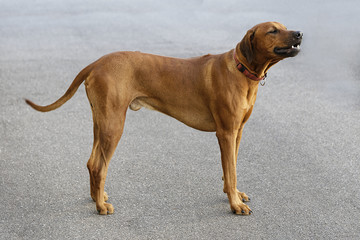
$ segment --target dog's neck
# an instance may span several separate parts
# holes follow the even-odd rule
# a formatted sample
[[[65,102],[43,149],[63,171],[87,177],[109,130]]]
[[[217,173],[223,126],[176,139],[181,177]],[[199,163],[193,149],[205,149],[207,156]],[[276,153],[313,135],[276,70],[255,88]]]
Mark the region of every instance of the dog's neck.
[[[259,77],[257,74],[253,73],[250,71],[248,69],[245,65],[246,64],[241,63],[238,59],[237,55],[236,54],[236,50],[234,50],[233,53],[233,57],[235,61],[236,65],[236,66],[241,73],[242,73],[248,78],[254,81],[260,81],[265,79],[267,75],[266,76],[266,72],[262,77]]]
[[[258,80],[264,79],[266,76],[267,72],[271,66],[272,66],[278,62],[279,61],[273,61],[269,60],[261,62],[257,61],[257,59],[254,59],[250,64],[244,55],[241,52],[239,48],[240,47],[236,47],[234,51],[234,58],[236,58],[250,73],[258,78]]]

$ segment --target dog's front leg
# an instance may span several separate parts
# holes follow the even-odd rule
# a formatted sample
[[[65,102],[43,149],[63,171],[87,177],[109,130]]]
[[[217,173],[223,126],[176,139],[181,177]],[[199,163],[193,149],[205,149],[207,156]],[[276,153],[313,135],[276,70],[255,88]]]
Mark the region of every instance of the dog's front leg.
[[[227,193],[231,209],[234,213],[238,214],[247,215],[251,214],[251,209],[247,205],[243,203],[239,195],[239,191],[237,189],[236,161],[236,155],[237,139],[238,131],[217,131],[216,136],[217,136],[221,152],[221,158],[223,171],[225,192]]]

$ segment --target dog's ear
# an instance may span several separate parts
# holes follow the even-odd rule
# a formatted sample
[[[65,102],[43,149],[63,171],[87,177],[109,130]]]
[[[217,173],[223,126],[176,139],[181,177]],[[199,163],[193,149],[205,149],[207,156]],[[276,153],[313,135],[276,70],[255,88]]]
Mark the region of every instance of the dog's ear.
[[[254,58],[254,53],[253,48],[252,41],[255,35],[255,30],[250,28],[240,43],[240,50],[247,60],[250,65]]]

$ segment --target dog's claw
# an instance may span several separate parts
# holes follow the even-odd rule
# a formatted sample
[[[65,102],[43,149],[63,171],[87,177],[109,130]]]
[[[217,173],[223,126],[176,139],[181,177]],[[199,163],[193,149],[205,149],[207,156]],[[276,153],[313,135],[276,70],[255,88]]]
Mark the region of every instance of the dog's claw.
[[[249,215],[251,214],[251,210],[246,204],[241,201],[241,199],[237,199],[239,200],[236,203],[232,204],[231,205],[231,209],[233,213],[240,215]]]

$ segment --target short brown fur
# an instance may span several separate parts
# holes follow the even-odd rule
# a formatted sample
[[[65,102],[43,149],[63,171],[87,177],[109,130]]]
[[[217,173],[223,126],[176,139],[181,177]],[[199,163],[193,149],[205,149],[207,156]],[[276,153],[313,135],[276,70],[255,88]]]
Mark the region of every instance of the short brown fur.
[[[239,146],[244,125],[251,115],[256,98],[259,82],[249,79],[237,69],[233,56],[234,50],[237,59],[251,72],[258,76],[263,76],[271,66],[289,55],[275,54],[274,48],[289,48],[297,41],[300,45],[301,39],[295,39],[293,31],[288,31],[282,24],[274,22],[268,22],[257,25],[249,30],[241,42],[233,49],[225,53],[217,55],[209,55],[187,59],[181,59],[159,56],[137,52],[117,52],[105,56],[83,69],[77,76],[65,94],[53,104],[43,107],[26,100],[34,109],[44,112],[53,110],[59,107],[72,97],[80,85],[84,80],[87,95],[92,109],[94,126],[94,138],[93,149],[87,165],[89,170],[90,178],[90,190],[92,199],[96,202],[96,207],[100,214],[111,214],[114,210],[112,205],[106,202],[108,197],[104,190],[105,181],[110,160],[122,135],[127,109],[138,110],[143,107],[158,111],[173,117],[193,128],[204,131],[215,131],[217,136],[221,152],[221,160],[223,169],[224,191],[228,196],[231,210],[237,214],[250,215],[252,210],[243,202],[249,201],[248,195],[237,190],[236,164]],[[272,32],[277,28],[277,33]]]

